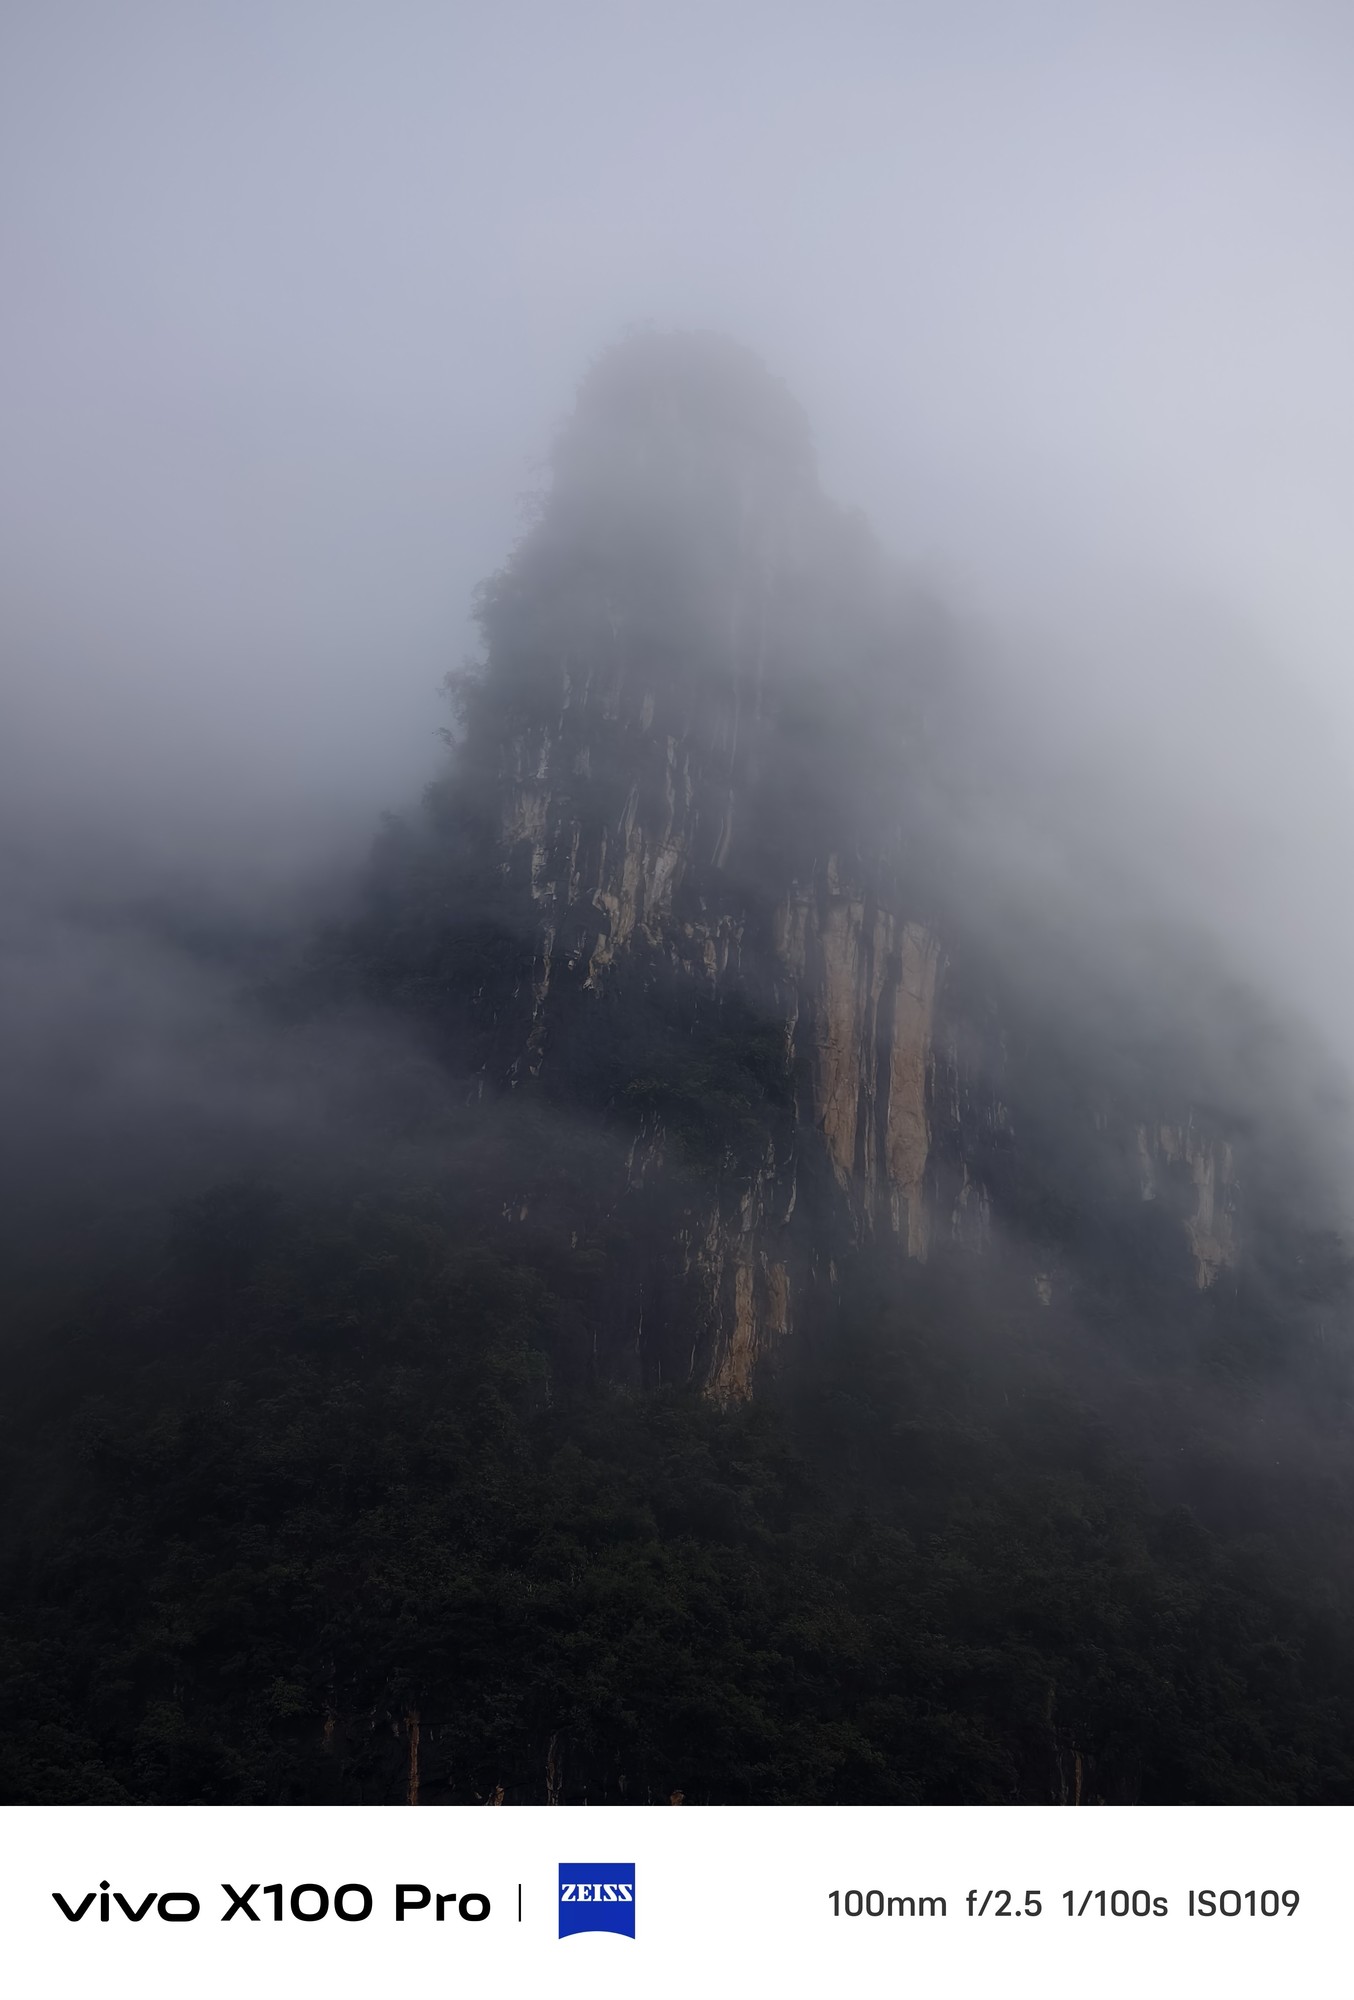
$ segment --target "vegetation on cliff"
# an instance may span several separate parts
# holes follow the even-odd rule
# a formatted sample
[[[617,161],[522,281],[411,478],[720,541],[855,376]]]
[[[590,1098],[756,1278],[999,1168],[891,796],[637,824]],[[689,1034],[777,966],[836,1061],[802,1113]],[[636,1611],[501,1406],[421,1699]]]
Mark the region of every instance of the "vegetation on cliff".
[[[1173,943],[1129,974],[1135,940],[1013,889],[1018,830],[974,853],[967,817],[986,778],[971,695],[940,620],[896,582],[860,525],[821,499],[803,419],[758,364],[722,343],[641,336],[597,368],[557,449],[553,497],[482,601],[487,666],[465,684],[453,756],[415,814],[389,821],[349,908],[265,979],[258,952],[220,950],[278,1064],[330,1063],[335,1109],[252,1176],[181,1194],[89,1283],[50,1266],[10,1298],[1,1646],[4,1796],[31,1802],[929,1802],[1347,1802],[1354,1798],[1354,1410],[1349,1261],[1270,1078],[1291,1073],[1259,1010]],[[366,1096],[314,1033],[355,1019],[385,1057]],[[907,1118],[907,1204],[928,1203],[929,1235],[889,1216],[889,1119]],[[927,978],[907,995],[908,950]]]
[[[475,1233],[470,1216],[425,1193],[294,1210],[240,1186],[222,1189],[181,1216],[167,1268],[116,1299],[94,1302],[20,1355],[5,1444],[13,1481],[5,1512],[4,1796],[42,1803],[401,1803],[508,1802],[788,1802],[1335,1802],[1354,1793],[1354,1733],[1343,1688],[1354,1649],[1347,1598],[1332,1582],[1350,1555],[1349,1492],[1328,1473],[1246,1495],[1246,1443],[1216,1433],[1195,1446],[1193,1504],[1155,1492],[1048,1351],[1007,1326],[1003,1348],[970,1297],[934,1283],[907,1299],[862,1277],[813,1368],[761,1399],[722,1408],[689,1389],[638,1392],[593,1378],[576,1272]],[[1301,1547],[1313,1507],[1334,1503],[1318,1548]]]

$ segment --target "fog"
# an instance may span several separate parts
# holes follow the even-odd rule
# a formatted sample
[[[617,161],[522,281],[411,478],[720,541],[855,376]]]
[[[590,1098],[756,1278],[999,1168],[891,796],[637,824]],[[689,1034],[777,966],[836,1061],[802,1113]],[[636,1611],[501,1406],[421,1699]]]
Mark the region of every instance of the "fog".
[[[1354,138],[1348,116],[1354,21],[1338,6],[422,6],[48,5],[9,9],[0,60],[0,245],[4,269],[0,577],[5,607],[0,836],[46,919],[17,927],[28,1024],[94,1006],[99,974],[75,978],[52,911],[71,895],[170,887],[213,905],[275,912],[362,852],[380,808],[410,800],[437,765],[440,679],[472,647],[471,592],[512,547],[583,369],[628,324],[714,327],[759,351],[810,412],[826,485],[955,610],[1004,676],[1013,746],[1046,802],[1049,847],[1110,854],[1145,902],[1218,937],[1245,972],[1349,1055],[1354,945],[1342,916],[1351,833],[1354,462]]]
[[[1344,919],[1354,828],[1354,394],[1354,9],[1251,0],[532,0],[10,0],[0,27],[0,1316],[5,1355],[1,1796],[36,1803],[1348,1803],[1353,1797],[1354,929]]]

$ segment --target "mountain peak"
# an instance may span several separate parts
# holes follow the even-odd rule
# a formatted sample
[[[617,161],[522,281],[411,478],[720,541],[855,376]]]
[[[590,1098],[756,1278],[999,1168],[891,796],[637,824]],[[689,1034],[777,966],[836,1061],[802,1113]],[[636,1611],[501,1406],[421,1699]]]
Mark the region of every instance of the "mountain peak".
[[[814,454],[808,419],[791,394],[751,349],[720,333],[641,328],[614,344],[596,362],[581,383],[574,418],[561,439],[555,457],[557,475],[568,478],[580,458],[590,457],[604,440],[659,460],[696,449],[734,456],[749,464],[758,461],[797,482],[814,479]]]

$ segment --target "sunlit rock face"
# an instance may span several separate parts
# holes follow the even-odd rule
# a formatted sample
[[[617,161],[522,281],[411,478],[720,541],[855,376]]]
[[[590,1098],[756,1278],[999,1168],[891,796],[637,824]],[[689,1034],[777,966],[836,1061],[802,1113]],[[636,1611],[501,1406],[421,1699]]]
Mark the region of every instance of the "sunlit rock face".
[[[843,1258],[883,1243],[914,1266],[938,1257],[982,1258],[1022,1205],[1022,1177],[1059,1175],[1047,1145],[1024,1161],[1018,1100],[1040,1086],[1003,1018],[1000,964],[975,971],[945,857],[944,775],[965,757],[935,619],[895,580],[860,524],[820,495],[806,425],[790,398],[749,355],[715,338],[639,335],[597,366],[555,451],[553,487],[536,523],[482,600],[488,667],[469,694],[460,769],[492,829],[496,869],[529,946],[531,970],[505,1011],[501,1081],[578,1100],[628,1133],[624,1172],[594,1198],[612,1233],[634,1238],[613,1287],[600,1348],[640,1380],[695,1379],[722,1396],[747,1396],[808,1313],[833,1294]],[[1109,1115],[1089,1074],[1059,1109],[1082,1127],[1074,1178],[1094,1156],[1110,1199],[1171,1204],[1199,1288],[1213,1285],[1235,1256],[1240,1202],[1231,1145],[1180,1103],[1166,1117],[1119,1094]],[[1047,1306],[1057,1257],[1042,1243],[1023,1283]]]

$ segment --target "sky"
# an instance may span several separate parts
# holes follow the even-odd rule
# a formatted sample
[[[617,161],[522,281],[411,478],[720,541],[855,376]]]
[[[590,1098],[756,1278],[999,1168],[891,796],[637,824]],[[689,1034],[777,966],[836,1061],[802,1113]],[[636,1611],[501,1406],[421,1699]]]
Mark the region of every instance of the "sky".
[[[716,327],[757,349],[810,411],[826,485],[985,631],[1029,682],[1032,735],[1066,796],[1093,799],[1188,916],[1217,923],[1249,966],[1354,1057],[1345,1005],[1354,959],[1344,913],[1354,794],[1354,394],[1354,12],[1344,5],[964,3],[435,4],[10,3],[0,20],[0,630],[0,839],[27,852],[127,850],[250,877],[362,845],[378,810],[408,799],[436,765],[440,678],[473,648],[470,593],[508,554],[582,371],[633,323]]]

